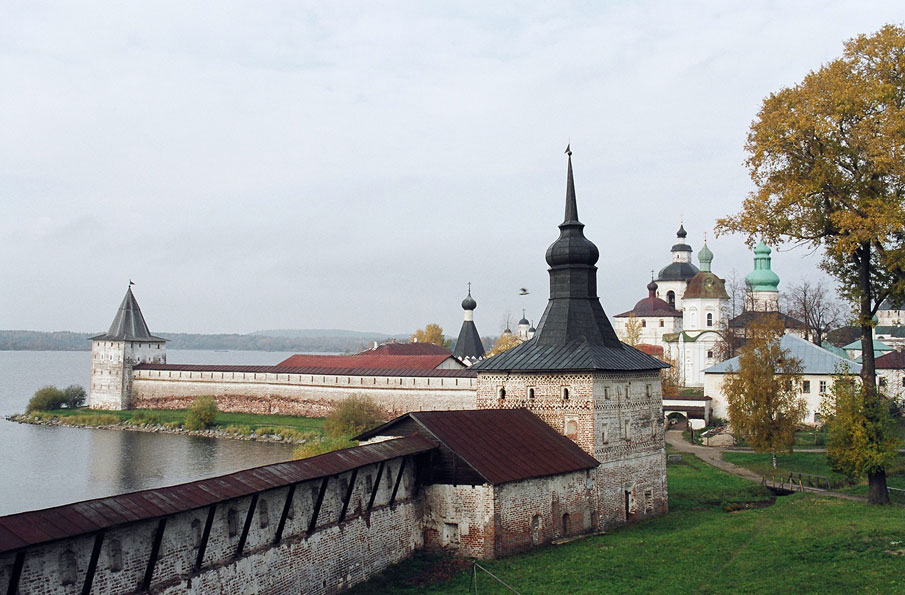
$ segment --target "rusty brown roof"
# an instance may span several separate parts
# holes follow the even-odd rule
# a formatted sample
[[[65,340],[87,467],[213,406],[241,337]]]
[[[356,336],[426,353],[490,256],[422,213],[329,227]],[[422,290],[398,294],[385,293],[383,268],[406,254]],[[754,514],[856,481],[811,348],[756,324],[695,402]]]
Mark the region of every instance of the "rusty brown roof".
[[[419,436],[398,439],[336,451],[306,459],[285,462],[244,470],[231,474],[168,487],[151,489],[0,517],[0,553],[98,531],[121,525],[152,519],[198,508],[261,491],[341,473],[360,467],[403,456],[426,452],[438,447],[437,443]]]
[[[241,373],[303,374],[325,375],[380,376],[439,377],[473,378],[477,376],[477,372],[467,369],[411,369],[389,368],[382,369],[370,368],[303,367],[281,366],[270,366],[191,364],[166,364],[144,363],[134,366],[133,370],[143,370]]]
[[[482,410],[434,411],[411,412],[356,438],[363,440],[380,435],[391,435],[393,426],[409,419],[416,421],[428,438],[436,439],[489,483],[498,484],[595,468],[600,463],[571,440],[559,433],[526,409],[487,409]]]

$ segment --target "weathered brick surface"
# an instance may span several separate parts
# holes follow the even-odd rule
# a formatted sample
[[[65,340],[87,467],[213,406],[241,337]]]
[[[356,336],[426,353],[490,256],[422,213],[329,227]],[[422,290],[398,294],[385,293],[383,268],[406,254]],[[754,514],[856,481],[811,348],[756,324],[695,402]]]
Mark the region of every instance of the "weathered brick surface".
[[[150,591],[158,593],[336,593],[405,558],[423,545],[423,497],[415,497],[413,465],[406,465],[394,505],[388,505],[402,459],[388,461],[371,510],[366,509],[378,470],[377,464],[359,469],[345,521],[338,522],[351,471],[330,479],[314,532],[307,533],[321,479],[298,484],[280,545],[272,544],[289,488],[271,489],[260,494],[242,557],[234,557],[252,497],[239,498],[218,504],[202,568],[197,574],[193,569],[208,508],[190,510],[168,517]],[[19,589],[20,593],[81,593],[95,537],[90,535],[27,549]],[[94,582],[94,593],[135,593],[144,576],[158,522],[154,520],[116,528],[105,533]],[[15,554],[0,555],[0,584],[6,589]],[[230,516],[238,519],[231,528]]]
[[[91,369],[88,404],[91,408],[110,409],[126,409],[131,407],[133,367],[140,363],[166,363],[165,343],[156,343],[121,341],[106,341],[96,340],[92,342],[91,359]]]
[[[132,391],[132,408],[185,408],[195,396],[213,395],[221,411],[302,415],[320,417],[328,415],[339,401],[351,395],[366,395],[372,398],[385,410],[388,417],[394,417],[411,411],[469,409],[475,408],[475,393],[476,379],[470,378],[328,375],[223,372],[204,372],[140,370],[134,372]]]
[[[640,372],[552,374],[542,373],[478,373],[477,408],[527,408],[559,432],[569,437],[602,463],[595,473],[596,508],[595,521],[598,530],[646,517],[666,513],[667,507],[665,448],[662,415],[661,386],[658,371]]]

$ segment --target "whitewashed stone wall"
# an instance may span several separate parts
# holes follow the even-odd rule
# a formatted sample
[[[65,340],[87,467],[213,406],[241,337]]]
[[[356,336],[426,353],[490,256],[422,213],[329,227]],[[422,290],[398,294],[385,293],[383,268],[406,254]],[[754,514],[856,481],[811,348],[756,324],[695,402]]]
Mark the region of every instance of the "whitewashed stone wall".
[[[166,351],[164,342],[142,342],[93,340],[92,344],[91,357],[91,369],[89,389],[89,407],[97,409],[108,409],[117,410],[131,408],[133,372],[133,366],[142,363],[166,364]]]
[[[221,411],[301,415],[319,417],[327,416],[338,402],[352,395],[370,395],[392,417],[412,411],[475,409],[476,378],[472,377],[438,377],[360,376],[337,374],[298,374],[250,372],[145,370],[134,370],[132,389],[132,408],[185,408],[195,396],[210,395],[215,398]]]

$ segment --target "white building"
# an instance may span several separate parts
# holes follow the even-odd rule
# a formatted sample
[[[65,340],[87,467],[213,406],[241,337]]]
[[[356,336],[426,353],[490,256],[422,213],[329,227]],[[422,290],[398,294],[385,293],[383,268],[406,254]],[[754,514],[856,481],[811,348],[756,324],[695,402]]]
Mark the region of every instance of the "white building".
[[[850,361],[797,336],[786,333],[780,340],[780,347],[788,352],[789,356],[800,360],[802,368],[801,381],[799,387],[799,394],[807,403],[806,423],[814,424],[820,422],[819,410],[823,395],[827,393],[832,385],[834,377],[843,365],[852,375],[860,373],[861,368],[860,364]],[[739,358],[735,357],[704,370],[704,390],[706,395],[712,398],[712,406],[713,416],[728,419],[728,401],[723,390],[723,384],[728,375],[739,370]]]

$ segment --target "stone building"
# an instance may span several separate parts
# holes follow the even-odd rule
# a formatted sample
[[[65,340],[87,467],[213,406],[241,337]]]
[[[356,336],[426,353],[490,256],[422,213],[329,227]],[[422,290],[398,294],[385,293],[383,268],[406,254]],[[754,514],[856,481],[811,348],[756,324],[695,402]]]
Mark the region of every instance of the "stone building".
[[[659,346],[662,354],[665,343],[664,336],[679,332],[682,328],[682,313],[671,306],[664,300],[657,297],[658,284],[653,280],[647,285],[648,297],[638,301],[631,310],[613,316],[614,328],[618,336],[626,338],[628,324],[636,324],[639,332],[639,343],[643,345]]]
[[[532,339],[470,368],[477,371],[477,408],[492,409],[526,408],[576,443],[601,463],[593,474],[597,529],[602,529],[634,519],[664,513],[667,508],[666,469],[659,372],[666,364],[619,341],[596,295],[598,248],[583,235],[584,224],[579,222],[570,151],[569,152],[564,223],[559,225],[560,236],[546,251],[550,280],[550,298]]]
[[[145,363],[152,364],[166,364],[166,352],[165,339],[151,335],[130,285],[107,333],[92,337],[91,360],[91,368],[88,403],[91,408],[120,410],[132,408],[133,370],[134,366]]]

